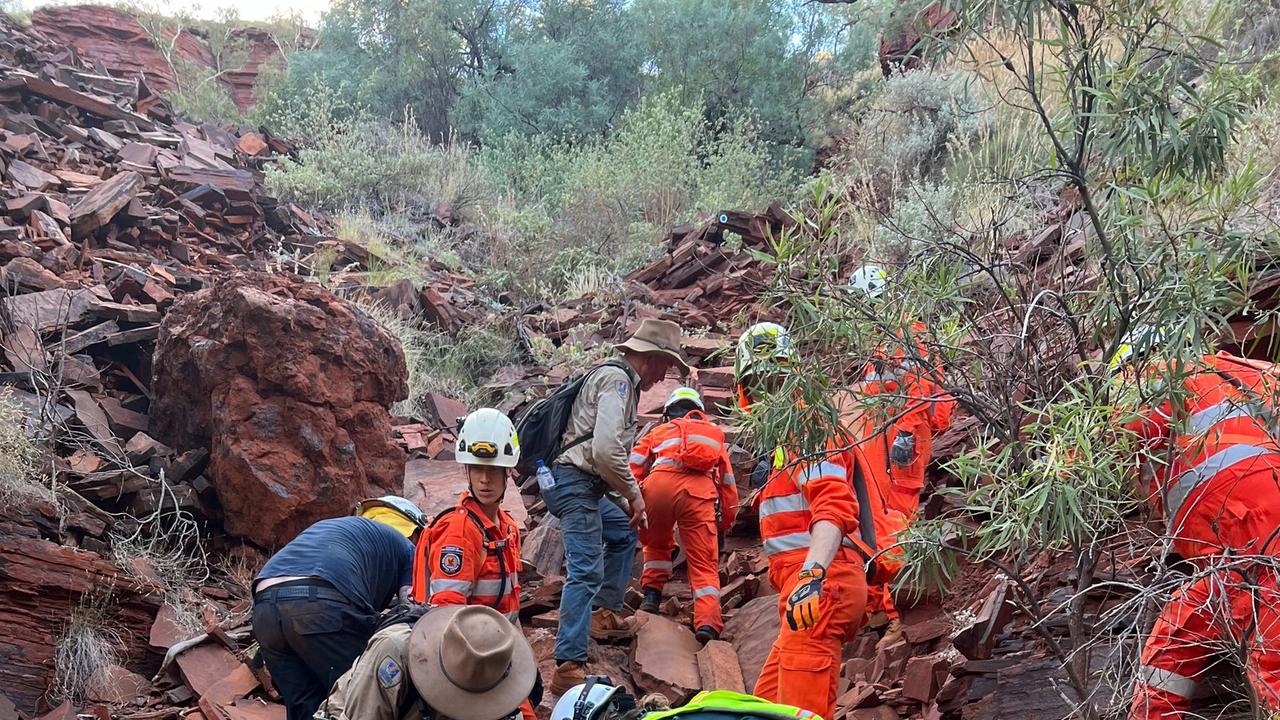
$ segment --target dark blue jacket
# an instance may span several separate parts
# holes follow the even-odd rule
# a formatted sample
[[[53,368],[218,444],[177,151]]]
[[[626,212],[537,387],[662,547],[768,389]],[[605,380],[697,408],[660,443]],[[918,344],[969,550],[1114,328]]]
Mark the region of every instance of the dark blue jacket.
[[[391,605],[399,588],[411,584],[414,547],[408,539],[388,525],[364,518],[351,516],[324,520],[311,525],[272,557],[254,581],[280,577],[319,577],[330,583],[357,607],[374,614]]]

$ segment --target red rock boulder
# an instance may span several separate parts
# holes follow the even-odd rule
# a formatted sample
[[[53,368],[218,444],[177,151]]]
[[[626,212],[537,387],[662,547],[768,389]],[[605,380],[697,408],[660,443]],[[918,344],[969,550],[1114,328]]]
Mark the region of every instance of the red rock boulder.
[[[44,6],[33,12],[30,20],[32,28],[57,44],[72,49],[91,64],[99,62],[113,75],[131,80],[138,76],[144,78],[154,90],[164,92],[175,89],[178,85],[174,67],[166,58],[166,53],[172,53],[176,60],[203,69],[219,68],[220,62],[203,33],[174,21],[147,30],[134,12],[102,4]],[[247,110],[255,104],[254,87],[267,67],[278,69],[285,66],[284,44],[268,30],[254,27],[238,27],[231,31],[230,40],[243,60],[238,68],[220,68],[219,80],[240,110]],[[311,47],[314,36],[304,30],[295,40],[300,48]]]
[[[346,514],[360,497],[401,492],[405,457],[393,441],[388,406],[408,395],[404,354],[394,337],[363,312],[318,285],[276,275],[242,274],[178,300],[163,320],[155,354],[151,434],[177,449],[209,447],[211,479],[223,508],[225,529],[269,549],[281,546],[318,519]]]

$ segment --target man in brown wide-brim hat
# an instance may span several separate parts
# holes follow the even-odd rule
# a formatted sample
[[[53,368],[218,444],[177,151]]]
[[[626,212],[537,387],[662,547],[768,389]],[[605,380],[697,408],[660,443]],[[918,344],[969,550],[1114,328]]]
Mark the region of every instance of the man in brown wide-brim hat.
[[[568,449],[554,459],[551,469],[555,484],[539,491],[549,511],[560,520],[565,549],[566,579],[561,598],[555,653],[557,668],[549,682],[551,693],[558,695],[584,681],[589,637],[605,640],[632,636],[636,630],[635,618],[623,617],[623,597],[631,575],[637,543],[635,529],[646,526],[646,508],[638,485],[630,470],[629,455],[636,436],[639,394],[662,381],[673,366],[687,374],[690,368],[682,353],[680,327],[672,321],[644,319],[627,340],[614,346],[620,356],[595,368],[587,375],[571,407],[561,446]]]
[[[340,678],[315,717],[333,720],[418,720],[429,717],[441,720],[499,720],[520,715],[519,706],[533,692],[538,672],[533,652],[518,628],[492,608],[485,606],[453,606],[431,608],[415,622],[396,622],[377,631],[354,666]]]

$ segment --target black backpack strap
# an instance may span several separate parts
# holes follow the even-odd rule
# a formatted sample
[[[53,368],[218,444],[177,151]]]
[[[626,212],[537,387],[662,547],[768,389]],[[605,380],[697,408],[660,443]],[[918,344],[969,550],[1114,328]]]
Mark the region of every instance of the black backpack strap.
[[[424,720],[434,717],[434,712],[425,702],[412,682],[408,682],[405,693],[397,709],[396,718],[400,720],[410,719],[417,720]]]
[[[859,534],[864,544],[870,549],[872,556],[865,558],[867,566],[866,574],[868,582],[872,581],[876,574],[875,554],[879,552],[874,525],[874,516],[870,501],[870,494],[861,462],[855,457],[852,483],[856,498],[859,504]]]
[[[461,509],[466,513],[482,534],[486,555],[492,550],[496,549],[500,572],[500,590],[505,589],[506,581],[509,576],[509,571],[505,564],[505,558],[501,550],[505,549],[508,541],[505,539],[499,540],[492,535],[480,517],[469,507],[464,506],[460,507],[455,505],[439,513],[428,525],[428,529],[432,528],[443,518]],[[502,596],[500,592],[490,606],[496,610]]]
[[[861,463],[855,459],[855,464],[853,476],[853,485],[859,505],[859,533],[866,545],[874,552],[878,551],[876,536],[874,526],[874,518],[870,500],[870,495]]]
[[[427,528],[430,529],[434,527],[441,519],[457,510],[459,508],[455,505],[444,510],[439,513],[428,523]]]
[[[562,446],[549,456],[545,461],[549,467],[558,457],[572,449],[592,440],[594,436],[594,431],[585,434]]]
[[[559,456],[580,445],[593,439],[595,433],[591,431],[560,447],[544,461],[549,468]],[[596,365],[589,369],[582,378],[583,382],[598,370],[607,367],[615,367],[626,372],[630,370],[630,366],[625,361],[618,358],[612,358]],[[635,396],[638,387],[632,389]]]
[[[469,507],[463,508],[481,531],[485,542],[486,554],[492,549],[496,552],[500,573],[499,593],[495,597],[491,605],[496,611],[502,597],[502,593],[505,589],[509,573],[508,569],[505,564],[505,554],[503,553],[508,541],[504,539],[500,540],[494,538],[479,516]]]

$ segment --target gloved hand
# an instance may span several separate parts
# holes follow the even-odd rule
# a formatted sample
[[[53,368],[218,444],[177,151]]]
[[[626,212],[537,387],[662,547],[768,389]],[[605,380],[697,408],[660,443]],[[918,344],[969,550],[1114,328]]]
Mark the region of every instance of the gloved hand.
[[[820,598],[826,571],[823,567],[816,565],[810,568],[801,570],[798,576],[798,582],[787,600],[785,613],[788,624],[792,631],[808,630],[816,626],[821,616]]]
[[[757,464],[751,475],[750,484],[753,489],[758,489],[764,487],[768,479],[772,466],[771,462],[766,458],[762,458]]]
[[[390,608],[383,611],[379,617],[378,630],[401,623],[413,624],[425,614],[435,607],[429,604],[420,604],[411,602],[398,603]]]
[[[910,433],[899,433],[892,444],[890,452],[890,460],[895,465],[903,467],[911,465],[915,458],[915,446],[914,435]]]

